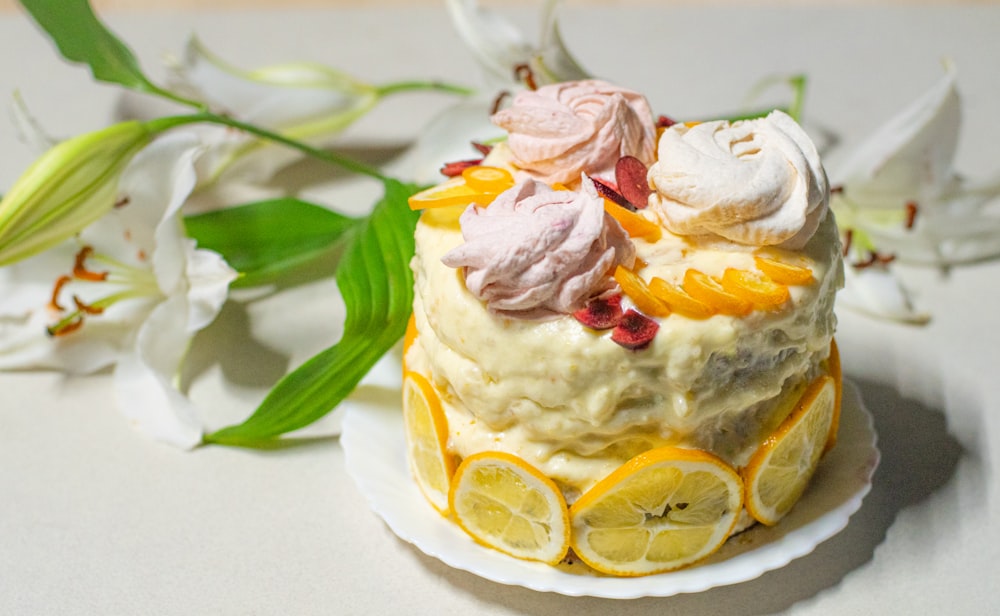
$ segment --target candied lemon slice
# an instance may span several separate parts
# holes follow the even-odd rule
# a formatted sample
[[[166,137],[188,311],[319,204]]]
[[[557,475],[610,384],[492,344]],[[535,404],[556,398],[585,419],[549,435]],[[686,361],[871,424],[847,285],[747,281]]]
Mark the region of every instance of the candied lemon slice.
[[[756,255],[754,258],[756,267],[764,274],[772,280],[778,283],[789,285],[804,285],[809,284],[814,281],[813,272],[807,267],[793,264],[777,260],[772,258]]]
[[[801,496],[813,475],[828,441],[834,416],[836,392],[833,378],[827,374],[814,380],[805,390],[796,407],[772,435],[767,438],[754,454],[742,472],[747,491],[746,509],[757,520],[767,525],[774,525],[789,512]]]
[[[753,304],[747,300],[732,293],[724,288],[717,280],[698,270],[688,269],[685,273],[682,285],[683,290],[693,297],[716,308],[720,313],[736,316],[745,316],[753,310]]]
[[[758,272],[733,268],[728,268],[724,271],[721,281],[722,287],[730,293],[748,301],[757,309],[766,310],[776,310],[785,304],[790,298],[790,293],[786,285],[778,283]]]
[[[634,457],[582,495],[569,510],[572,528],[571,544],[575,553],[594,569],[606,573],[624,576],[638,576],[676,569],[693,563],[716,551],[729,536],[741,513],[743,502],[743,485],[739,474],[722,460],[707,452],[668,446],[650,450]]]
[[[488,206],[502,190],[483,190],[475,188],[467,184],[463,177],[456,177],[411,195],[407,201],[411,210],[423,210],[475,204],[482,206]]]
[[[568,511],[563,495],[552,481],[520,458],[504,452],[480,452],[464,459],[456,471],[449,495],[449,504],[458,524],[478,543],[518,558],[556,564],[563,559],[569,548],[569,524]]]
[[[460,175],[470,189],[486,193],[498,194],[515,185],[514,177],[505,169],[497,167],[477,165],[465,168]]]
[[[683,290],[680,286],[670,283],[660,277],[654,277],[650,280],[649,288],[653,295],[666,304],[672,311],[694,319],[705,319],[717,313],[717,309],[710,305],[693,297]]]
[[[662,317],[670,316],[670,309],[651,292],[648,286],[642,278],[630,270],[619,265],[612,276],[620,286],[624,294],[630,298],[639,310],[649,316]]]
[[[652,242],[659,240],[663,234],[660,225],[607,199],[604,199],[604,208],[606,212],[613,217],[632,238],[642,238]]]
[[[421,491],[435,509],[444,514],[448,509],[448,495],[451,479],[455,469],[454,459],[446,450],[448,434],[447,423],[439,398],[428,380],[421,374],[411,371],[404,374],[402,390],[403,396],[403,410],[408,458],[411,470]]]

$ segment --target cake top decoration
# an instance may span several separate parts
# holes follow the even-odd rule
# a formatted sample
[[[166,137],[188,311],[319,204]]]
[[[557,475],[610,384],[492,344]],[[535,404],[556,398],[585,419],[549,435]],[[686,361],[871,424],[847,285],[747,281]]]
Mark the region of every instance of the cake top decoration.
[[[545,184],[534,180],[523,181],[497,196],[488,207],[471,206],[461,215],[460,224],[465,242],[444,255],[442,262],[450,267],[464,268],[466,287],[493,312],[524,318],[540,318],[568,313],[580,308],[588,300],[615,285],[608,275],[618,265],[632,267],[635,257],[634,247],[622,227],[605,212],[602,199],[588,179],[583,179],[581,191],[554,190]]]
[[[622,156],[631,155],[648,165],[653,162],[655,154],[656,129],[651,109],[646,99],[638,93],[597,79],[553,84],[519,92],[515,97],[511,106],[496,113],[491,118],[494,123],[507,131],[512,160],[523,175],[548,183],[570,183],[578,181],[582,172],[601,179],[613,179],[615,165]]]
[[[721,120],[691,125],[677,124],[664,131],[658,140],[658,160],[650,169],[648,179],[654,191],[649,200],[649,208],[657,214],[664,227],[678,235],[716,235],[736,243],[756,246],[777,245],[792,249],[801,249],[815,231],[828,210],[829,188],[817,149],[802,128],[789,115],[775,110],[764,118],[731,122]]]

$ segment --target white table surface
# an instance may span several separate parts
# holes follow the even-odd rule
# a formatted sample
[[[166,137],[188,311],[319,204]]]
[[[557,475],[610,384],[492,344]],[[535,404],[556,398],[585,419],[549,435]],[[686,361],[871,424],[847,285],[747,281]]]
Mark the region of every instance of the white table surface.
[[[958,268],[947,274],[927,269],[900,270],[934,320],[924,328],[884,323],[841,310],[838,336],[847,374],[859,384],[876,421],[883,458],[871,493],[845,530],[805,557],[752,581],[696,594],[624,602],[541,593],[497,584],[451,569],[397,539],[371,511],[345,473],[343,451],[335,438],[322,438],[295,448],[259,452],[210,446],[187,454],[147,441],[131,431],[114,407],[108,375],[79,378],[40,373],[0,374],[0,614],[608,614],[768,614],[990,613],[1000,569],[1000,527],[993,512],[998,504],[997,453],[1000,443],[1000,387],[995,349],[1000,348],[999,262]],[[808,73],[807,127],[831,130],[849,145],[938,80],[943,57],[956,63],[967,117],[957,166],[973,176],[1000,168],[1000,124],[995,116],[1000,94],[1000,7],[969,9],[597,9],[569,4],[562,23],[566,40],[592,72],[647,92],[657,111],[684,118],[732,110],[756,81],[767,74],[802,71]],[[195,30],[216,52],[244,66],[307,58],[343,67],[374,82],[430,75],[478,85],[478,76],[442,9],[400,9],[391,11],[111,14],[107,19],[132,45],[153,75],[162,54],[180,49],[186,36]],[[118,89],[93,84],[84,69],[62,65],[43,38],[19,15],[0,17],[0,93],[19,89],[37,117],[57,136],[95,128],[114,118],[121,99]],[[231,307],[201,345],[206,385],[193,387],[193,395],[213,404],[216,426],[248,413],[288,357],[254,342],[206,353],[226,333],[245,331],[248,310]],[[401,146],[448,99],[433,95],[416,95],[387,104],[348,134],[350,145]],[[0,122],[0,185],[8,186],[32,158],[6,122]],[[319,299],[309,315],[323,336],[337,335]]]

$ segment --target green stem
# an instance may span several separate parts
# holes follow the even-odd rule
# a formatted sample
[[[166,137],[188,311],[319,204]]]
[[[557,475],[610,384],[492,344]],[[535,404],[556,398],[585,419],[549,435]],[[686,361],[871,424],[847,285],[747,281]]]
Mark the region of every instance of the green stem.
[[[458,85],[435,81],[427,81],[415,80],[413,81],[405,81],[386,84],[376,87],[376,92],[380,97],[407,91],[435,91],[466,96],[473,94],[475,92],[473,89]]]
[[[196,123],[212,123],[234,128],[255,136],[299,151],[314,158],[340,167],[346,170],[368,176],[383,182],[389,180],[378,169],[337,153],[320,149],[272,131],[226,116],[204,111],[195,114],[157,118],[146,123],[147,128],[152,132],[157,133],[179,126]]]
[[[789,81],[793,91],[793,98],[788,110],[788,114],[797,122],[801,122],[805,96],[806,84],[806,75],[797,75],[790,78]]]

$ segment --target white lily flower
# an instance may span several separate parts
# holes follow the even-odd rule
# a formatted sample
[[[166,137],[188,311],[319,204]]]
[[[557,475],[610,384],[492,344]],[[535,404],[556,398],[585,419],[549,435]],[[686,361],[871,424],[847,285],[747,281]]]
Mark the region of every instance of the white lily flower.
[[[929,321],[931,315],[917,309],[908,292],[889,268],[877,263],[867,267],[861,268],[845,265],[844,272],[844,286],[837,294],[837,307],[845,307],[869,316],[915,324],[923,324]]]
[[[506,87],[522,84],[515,68],[522,66],[529,67],[536,85],[588,78],[588,74],[570,55],[563,42],[557,23],[557,10],[560,0],[546,0],[541,7],[541,33],[537,47],[529,44],[518,28],[495,13],[481,8],[478,0],[448,0],[447,5],[452,21],[459,34],[485,71],[491,84],[500,87]]]
[[[195,37],[188,42],[182,58],[170,60],[167,67],[171,70],[171,87],[191,99],[202,101],[212,110],[298,140],[307,140],[341,131],[373,108],[381,96],[379,88],[317,63],[287,63],[246,71],[230,66],[206,49]],[[214,178],[237,160],[263,145],[259,140],[223,127],[205,126],[198,129],[205,134],[205,141],[213,146],[199,161],[203,176]],[[247,170],[257,177],[266,176],[295,158],[294,152],[280,148],[248,163]]]
[[[973,183],[957,174],[953,165],[961,126],[961,107],[953,72],[949,71],[936,85],[872,134],[840,169],[832,173],[833,183],[842,186],[843,192],[834,196],[832,203],[842,227],[858,229],[865,235],[873,247],[904,262],[937,265],[949,265],[1000,256],[1000,215],[989,207],[1000,194],[1000,176],[988,182]]]
[[[51,368],[84,374],[114,364],[114,382],[119,407],[137,429],[155,439],[188,449],[201,443],[202,428],[195,405],[176,389],[176,378],[191,337],[214,319],[226,298],[229,284],[238,275],[216,253],[198,248],[185,234],[179,210],[196,183],[194,163],[201,146],[193,134],[181,132],[161,137],[139,153],[123,172],[119,184],[122,205],[82,231],[78,238],[42,254],[0,270],[0,370]]]

